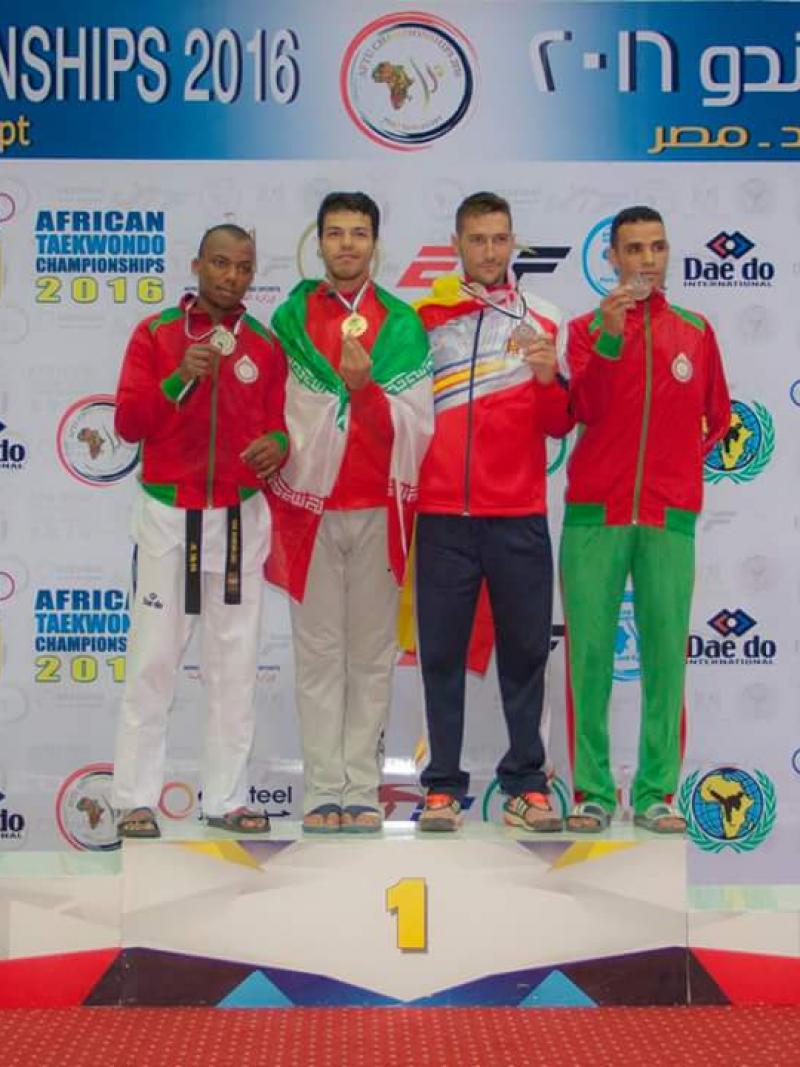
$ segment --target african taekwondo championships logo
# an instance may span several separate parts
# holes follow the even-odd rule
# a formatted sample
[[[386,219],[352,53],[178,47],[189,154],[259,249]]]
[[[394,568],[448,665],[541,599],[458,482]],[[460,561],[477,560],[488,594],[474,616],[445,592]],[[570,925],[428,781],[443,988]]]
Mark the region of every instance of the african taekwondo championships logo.
[[[340,72],[340,89],[345,108],[357,128],[372,140],[386,147],[406,151],[424,148],[453,130],[469,116],[475,101],[477,86],[477,60],[471,43],[455,26],[430,14],[418,12],[398,12],[375,20],[362,29],[346,50]]]

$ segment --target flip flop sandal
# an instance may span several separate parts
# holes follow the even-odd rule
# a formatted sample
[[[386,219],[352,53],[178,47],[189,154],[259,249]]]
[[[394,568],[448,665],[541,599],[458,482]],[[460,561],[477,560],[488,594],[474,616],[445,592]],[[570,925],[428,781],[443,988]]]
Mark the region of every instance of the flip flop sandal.
[[[382,828],[382,818],[380,812],[375,808],[364,805],[350,805],[345,807],[342,814],[341,829],[343,833],[362,834],[379,833]],[[359,818],[366,817],[365,821],[359,822]]]
[[[270,828],[269,817],[263,812],[258,812],[243,806],[220,816],[214,816],[206,817],[205,822],[208,827],[219,829],[240,834],[263,834],[269,832]],[[257,827],[247,824],[259,819],[261,825]]]
[[[126,810],[122,812],[117,822],[117,833],[121,838],[132,839],[155,839],[161,837],[161,832],[157,822],[156,816],[152,808],[145,806]]]
[[[582,834],[596,834],[608,829],[611,822],[611,814],[600,805],[589,800],[575,805],[567,818],[566,825],[567,831]],[[578,823],[579,819],[583,823]]]
[[[648,807],[644,813],[635,813],[634,818],[634,824],[653,833],[664,835],[680,835],[686,832],[686,821],[683,817],[675,808],[664,802],[656,802]]]
[[[341,806],[334,803],[326,803],[306,813],[303,818],[302,829],[304,833],[319,834],[326,834],[339,833],[341,829],[341,821],[342,811]],[[314,824],[308,824],[305,820],[312,816],[320,816],[322,821]],[[335,815],[337,817],[335,822],[327,822],[328,818]]]

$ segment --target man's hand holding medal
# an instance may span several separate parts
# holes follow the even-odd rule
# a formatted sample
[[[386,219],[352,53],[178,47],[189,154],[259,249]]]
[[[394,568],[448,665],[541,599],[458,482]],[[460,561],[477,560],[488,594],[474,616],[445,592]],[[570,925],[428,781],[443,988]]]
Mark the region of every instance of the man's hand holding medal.
[[[208,376],[212,373],[215,361],[220,357],[219,349],[207,342],[191,344],[185,351],[182,360],[177,369],[179,375],[185,383]]]
[[[548,385],[555,379],[558,369],[555,342],[549,335],[538,331],[528,322],[522,320],[511,332],[506,349],[529,366],[538,382],[543,385]]]
[[[341,323],[342,349],[339,372],[348,390],[353,391],[363,388],[371,378],[371,357],[358,339],[367,331],[369,325],[367,319],[356,310],[366,288],[366,281],[362,286],[356,298],[352,303],[343,298],[338,292],[337,297],[351,312]]]

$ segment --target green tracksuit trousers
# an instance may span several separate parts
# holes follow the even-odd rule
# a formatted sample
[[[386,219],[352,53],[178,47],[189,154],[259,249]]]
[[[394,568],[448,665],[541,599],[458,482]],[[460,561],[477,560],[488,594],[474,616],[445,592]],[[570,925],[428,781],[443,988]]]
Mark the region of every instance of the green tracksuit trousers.
[[[683,709],[686,651],[694,576],[694,536],[690,533],[649,526],[564,525],[560,551],[561,583],[567,633],[568,679],[568,712],[573,759],[573,781],[576,800],[596,802],[611,813],[616,807],[616,789],[610,764],[609,709],[619,612],[628,575],[632,577],[635,621],[638,632],[642,694],[642,707],[637,769],[631,790],[635,813],[643,813],[654,802],[670,800],[677,788],[681,758],[681,721]]]

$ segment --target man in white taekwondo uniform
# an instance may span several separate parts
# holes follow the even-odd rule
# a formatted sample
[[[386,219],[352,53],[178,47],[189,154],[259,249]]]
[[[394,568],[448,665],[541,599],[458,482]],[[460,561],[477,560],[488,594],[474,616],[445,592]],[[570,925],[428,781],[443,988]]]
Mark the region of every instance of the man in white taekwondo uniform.
[[[193,265],[198,292],[138,324],[126,350],[116,398],[116,430],[123,439],[141,444],[140,492],[134,514],[136,576],[126,682],[117,737],[113,802],[119,813],[118,831],[122,837],[157,837],[160,833],[155,812],[163,785],[167,721],[182,656],[198,617],[202,622],[201,674],[209,700],[201,794],[206,823],[236,833],[262,833],[270,828],[266,814],[245,807],[248,760],[255,732],[254,698],[262,587],[261,569],[270,544],[270,517],[262,489],[264,480],[281,466],[288,449],[284,418],[285,360],[278,342],[241,304],[255,270],[255,247],[247,231],[225,223],[206,232]]]

